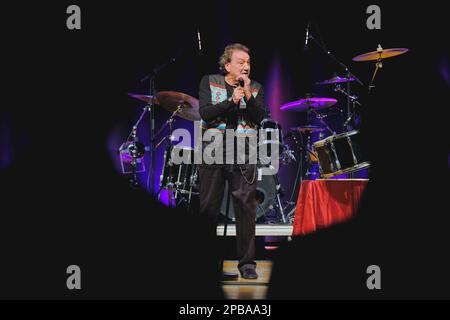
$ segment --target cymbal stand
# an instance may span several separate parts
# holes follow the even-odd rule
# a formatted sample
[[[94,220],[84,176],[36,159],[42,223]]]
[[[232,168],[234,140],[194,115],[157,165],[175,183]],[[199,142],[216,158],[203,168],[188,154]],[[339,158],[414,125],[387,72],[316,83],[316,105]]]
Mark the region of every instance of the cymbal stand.
[[[140,153],[141,145],[146,151],[146,148],[139,141],[137,135],[137,131],[138,127],[144,116],[148,110],[147,106],[145,106],[140,116],[137,121],[133,126],[131,131],[126,141],[131,141],[131,145],[127,147],[129,151],[132,158],[131,164],[132,168],[132,177],[130,180],[130,185],[133,189],[138,187],[136,167],[137,167],[137,159],[141,157]]]
[[[136,167],[137,167],[137,160],[135,156],[133,154],[131,163],[132,167],[132,177],[130,180],[130,184],[132,188],[136,188],[138,187]],[[137,150],[137,142],[138,140],[136,130],[137,132],[137,126],[133,126],[132,132],[131,132],[133,148],[131,149],[136,150]]]
[[[377,51],[379,55],[378,59],[376,61],[375,65],[375,69],[370,83],[368,89],[369,94],[373,88],[375,87],[373,84],[378,71],[380,69],[383,67],[382,60],[381,56],[382,56],[383,49],[380,44],[379,44],[377,48]]]
[[[310,118],[310,114],[313,113],[314,113],[315,116],[331,134],[334,135],[337,133],[333,131],[324,120],[323,121],[324,116],[319,114],[313,107],[308,107],[307,114],[308,119]]]
[[[170,134],[169,136],[166,136],[155,145],[155,149],[156,149],[167,139],[173,137],[171,136],[172,132],[172,127],[171,127],[173,122],[176,121],[175,117],[177,113],[181,111],[182,110],[181,105],[179,105],[169,118],[162,126],[158,132],[156,133],[154,138],[156,139],[163,130],[169,125],[170,129],[169,128]]]
[[[360,79],[353,74],[347,66],[336,58],[330,51],[326,49],[322,40],[322,44],[314,38],[311,34],[309,34],[307,39],[312,39],[326,55],[344,69],[346,74],[346,77],[350,78],[354,78],[361,86],[365,86],[364,85]],[[354,113],[351,110],[351,102],[349,97],[347,100],[347,117],[348,117]],[[350,82],[347,82],[347,91],[350,96]]]
[[[179,53],[179,54],[172,58],[167,61],[166,63],[162,64],[155,68],[148,74],[139,81],[144,82],[149,80],[149,94],[152,98],[149,102],[146,107],[148,109],[150,117],[149,122],[150,120],[149,142],[150,140],[150,162],[148,175],[147,182],[147,190],[149,190],[152,195],[156,195],[154,185],[154,172],[155,154],[153,142],[155,134],[155,113],[154,109],[155,101],[155,80],[157,75],[164,69],[175,62],[181,56],[182,52]]]
[[[171,162],[171,153],[173,149],[173,135],[172,137],[173,129],[173,122],[176,121],[175,117],[177,113],[182,110],[181,105],[179,105],[169,118],[160,129],[155,137],[156,137],[169,125],[169,135],[164,136],[154,147],[156,150],[165,140],[169,139],[169,146],[168,148],[169,152],[168,157]],[[174,183],[175,179],[171,171],[168,177],[169,181],[163,188],[168,188],[169,199],[168,204],[169,202],[169,207],[173,207],[173,200],[177,198],[178,192],[177,190],[178,186]],[[152,145],[154,143],[152,140]],[[175,191],[175,196],[173,195]]]
[[[306,174],[307,173],[303,174],[303,163],[308,164],[306,159],[312,156],[316,156],[304,143],[304,137],[302,132],[295,132],[295,133],[287,135],[292,137],[294,141],[295,147],[298,153],[299,162],[297,169],[296,175],[290,197],[286,203],[289,207],[291,204],[295,208],[296,202],[294,198],[297,188],[297,184],[300,188]],[[293,215],[295,210],[292,210],[286,217],[288,222],[291,223],[293,220]]]
[[[302,134],[295,133],[288,135],[293,138],[295,146],[299,155],[299,161],[295,178],[294,183],[289,200],[286,202],[287,206],[291,206],[289,205],[295,206],[296,202],[295,200],[294,202],[294,196],[296,193],[297,183],[299,186],[302,184],[303,178],[303,156],[304,158],[303,151],[304,147],[303,146],[303,138]],[[294,210],[287,217],[289,222],[293,222],[293,214]]]
[[[344,129],[346,127],[348,132],[349,131],[350,131],[352,126],[353,127],[354,127],[355,121],[355,105],[362,106],[360,102],[359,103],[358,98],[359,97],[350,95],[346,90],[342,88],[340,84],[336,84],[334,90],[334,91],[339,92],[345,95],[351,101],[352,105],[352,109],[348,115],[348,116],[343,125]]]

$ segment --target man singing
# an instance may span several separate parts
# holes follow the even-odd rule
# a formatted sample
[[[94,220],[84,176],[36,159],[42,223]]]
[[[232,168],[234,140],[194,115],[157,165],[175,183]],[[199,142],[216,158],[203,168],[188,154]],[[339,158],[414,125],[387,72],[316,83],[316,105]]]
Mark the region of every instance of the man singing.
[[[266,113],[263,90],[261,85],[255,81],[250,79],[250,52],[247,47],[238,43],[227,45],[219,60],[221,74],[207,75],[201,79],[199,91],[200,115],[202,119],[203,135],[210,130],[217,136],[217,132],[225,145],[225,153],[231,152],[229,144],[225,142],[225,129],[233,129],[236,136],[257,136],[257,125],[260,124]],[[246,162],[242,164],[236,163],[236,155],[233,159],[234,165],[227,164],[223,155],[222,161],[217,161],[211,164],[203,164],[199,166],[200,189],[199,190],[200,212],[208,216],[215,226],[216,225],[224,195],[224,191],[227,174],[231,182],[231,192],[236,221],[237,254],[239,261],[238,268],[242,277],[248,279],[256,279],[255,247],[256,189],[257,171],[256,164]],[[248,156],[249,151],[247,147],[245,152]],[[203,141],[203,147],[208,146]]]

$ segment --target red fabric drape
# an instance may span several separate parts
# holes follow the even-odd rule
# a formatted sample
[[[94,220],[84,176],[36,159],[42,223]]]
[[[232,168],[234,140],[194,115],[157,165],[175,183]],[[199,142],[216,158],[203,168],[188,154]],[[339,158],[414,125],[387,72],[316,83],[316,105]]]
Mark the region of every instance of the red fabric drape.
[[[359,202],[363,192],[369,180],[357,180],[353,179],[341,180],[334,180],[306,180],[302,182],[298,198],[294,220],[293,229],[293,236],[303,235],[331,225],[345,221],[351,218],[358,208]]]

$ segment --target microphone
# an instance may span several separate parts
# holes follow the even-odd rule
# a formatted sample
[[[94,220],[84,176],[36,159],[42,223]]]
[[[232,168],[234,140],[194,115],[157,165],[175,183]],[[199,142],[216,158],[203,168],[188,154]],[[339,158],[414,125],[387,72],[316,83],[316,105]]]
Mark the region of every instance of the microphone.
[[[199,29],[197,29],[197,33],[198,45],[199,55],[202,56],[202,52],[201,39],[200,33]]]
[[[238,81],[240,87],[244,87],[244,80],[241,78],[239,78]],[[246,105],[242,104],[242,102],[239,104],[239,108],[242,109],[246,109]],[[242,101],[243,97],[241,100]]]
[[[304,47],[306,49],[308,45],[309,35],[309,29],[310,23],[308,22],[306,30],[305,44]]]

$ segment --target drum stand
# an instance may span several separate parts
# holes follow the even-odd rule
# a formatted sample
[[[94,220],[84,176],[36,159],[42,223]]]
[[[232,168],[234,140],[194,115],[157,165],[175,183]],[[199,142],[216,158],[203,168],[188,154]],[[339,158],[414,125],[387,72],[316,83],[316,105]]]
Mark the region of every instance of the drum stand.
[[[149,111],[150,119],[149,125],[150,127],[149,137],[150,145],[150,162],[147,181],[147,189],[154,195],[156,194],[154,188],[154,170],[155,154],[154,150],[155,128],[155,113],[154,109],[155,101],[155,80],[157,76],[162,70],[176,62],[183,53],[183,50],[174,57],[170,59],[165,63],[160,65],[152,70],[152,71],[139,81],[142,82],[149,80],[149,94],[152,98],[148,104],[146,105],[145,109]]]
[[[346,76],[348,78],[354,78],[361,86],[365,86],[364,85],[359,78],[354,75],[347,66],[336,58],[330,51],[326,49],[324,43],[319,41],[314,37],[310,34],[308,34],[308,39],[312,39],[327,56],[345,70]],[[347,91],[348,95],[347,104],[347,115],[350,119],[349,121],[353,120],[352,123],[354,123],[354,109],[352,113],[351,109],[350,88],[350,82],[351,81],[347,82]]]
[[[305,178],[306,180],[310,180],[310,176],[314,175],[314,173],[310,172],[311,166],[311,156],[307,151],[305,155],[306,165],[306,169]],[[311,134],[313,133],[308,133],[307,138],[306,150],[310,150],[311,148],[311,143],[310,145],[311,139]]]
[[[135,124],[132,128],[132,130],[127,139],[127,141],[131,141],[131,144],[127,147],[130,155],[132,158],[131,164],[132,168],[132,176],[129,181],[131,187],[135,189],[139,187],[137,179],[137,169],[136,171],[137,163],[137,159],[138,159],[144,156],[144,152],[147,150],[143,144],[139,140],[137,136],[137,130],[139,125],[148,109],[148,106],[145,106],[139,118]],[[120,153],[122,147],[118,149]]]
[[[316,119],[318,119],[327,130],[333,135],[337,134],[335,133],[337,132],[333,131],[323,119],[325,116],[319,114],[314,108],[310,107],[309,107],[307,111],[308,122],[311,122],[309,121],[311,113],[313,113]]]
[[[169,140],[169,144],[168,148],[169,152],[169,162],[171,158],[170,154],[173,148],[173,135],[172,137],[173,129],[173,122],[176,120],[175,117],[180,110],[181,112],[181,105],[179,105],[169,118],[163,125],[160,129],[155,136],[156,137],[169,125],[169,135],[164,136],[154,147],[155,151],[167,138]],[[161,189],[158,193],[158,197],[159,199],[161,190],[166,189],[168,190],[169,198],[169,208],[173,207],[173,198],[176,202],[176,200],[178,193],[178,189],[177,191],[178,186],[174,183],[175,179],[172,172],[170,172],[168,180],[169,180],[167,184],[161,187]],[[152,139],[152,146],[154,145],[154,141]],[[175,196],[174,194],[175,191]]]
[[[382,62],[382,58],[381,58],[383,50],[383,49],[380,44],[379,44],[377,48],[377,52],[379,53],[379,56],[375,64],[375,69],[368,88],[368,92],[370,95],[372,88],[376,87],[373,84],[378,71],[380,69],[383,67]]]
[[[289,201],[287,201],[287,205],[295,205],[297,201],[294,201],[294,197],[297,185],[301,185],[306,176],[311,175],[311,173],[307,173],[309,172],[310,161],[309,158],[311,155],[315,156],[315,154],[309,149],[308,145],[304,145],[304,138],[302,133],[292,135],[297,149],[299,153],[299,159],[300,159],[293,187]],[[295,210],[292,210],[287,216],[287,221],[292,222],[294,213],[295,215]],[[308,166],[307,171],[309,171],[303,175],[303,160],[306,164]],[[308,141],[310,141],[310,133],[308,136]],[[306,150],[306,152],[303,151]]]
[[[283,207],[281,201],[280,197],[281,193],[281,189],[282,187],[280,183],[279,182],[278,176],[279,175],[275,174],[275,179],[277,194],[277,204],[278,208],[279,208],[283,223],[285,224],[287,223],[287,219],[285,215]]]
[[[345,128],[349,131],[350,131],[352,126],[353,128],[355,124],[355,109],[356,105],[361,106],[362,106],[360,102],[357,100],[358,98],[357,96],[353,96],[351,95],[344,89],[338,84],[336,84],[334,90],[334,91],[339,92],[345,95],[349,99],[352,104],[352,110],[349,112],[348,117],[344,123],[343,126]]]
[[[338,84],[335,85],[335,87],[334,91],[339,92],[343,94],[347,97],[348,103],[349,108],[348,106],[347,118],[343,124],[343,126],[346,130],[348,132],[355,128],[355,121],[356,113],[355,115],[356,105],[361,106],[362,106],[360,102],[359,103],[358,98],[359,97],[350,95],[350,82],[348,82],[347,85],[347,91],[344,89]],[[353,177],[353,173],[349,173],[348,176],[351,180]],[[350,110],[350,106],[351,104],[352,108]],[[375,72],[374,77],[376,73],[376,69]],[[369,87],[369,92],[370,90],[370,85]],[[373,82],[373,77],[372,80]]]

